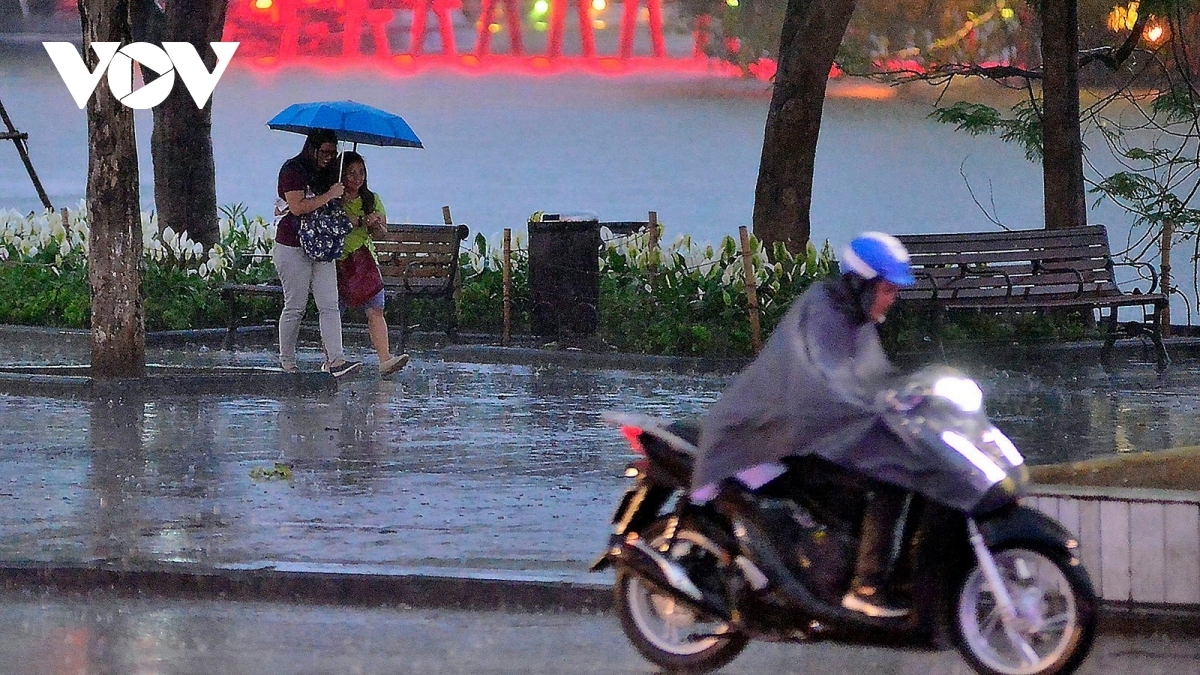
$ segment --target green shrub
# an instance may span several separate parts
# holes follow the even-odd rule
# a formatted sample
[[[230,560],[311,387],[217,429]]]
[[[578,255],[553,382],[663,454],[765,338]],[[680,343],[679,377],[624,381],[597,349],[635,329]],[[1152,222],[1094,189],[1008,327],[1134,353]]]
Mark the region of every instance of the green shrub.
[[[599,337],[617,350],[637,353],[702,356],[743,356],[753,353],[743,258],[735,239],[726,236],[717,246],[695,244],[686,234],[664,247],[652,250],[647,232],[618,237],[603,231],[604,248],[599,252]],[[230,309],[223,304],[219,288],[223,282],[256,283],[274,279],[274,269],[267,254],[273,245],[274,227],[237,205],[223,208],[220,242],[208,251],[169,230],[159,232],[154,214],[143,214],[142,290],[147,331],[225,327]],[[88,325],[89,299],[86,258],[87,214],[79,209],[64,222],[57,212],[29,216],[0,210],[0,323],[84,328]],[[765,340],[794,299],[815,281],[836,273],[837,266],[828,244],[819,250],[811,244],[799,255],[776,247],[770,260],[756,238],[750,237],[752,272],[760,310],[761,334]],[[942,326],[942,340],[949,344],[969,342],[1034,342],[1085,337],[1096,333],[1080,313],[1015,313],[1007,315],[960,312],[948,314]],[[477,234],[460,256],[459,330],[497,334],[503,329],[503,278],[501,245]],[[900,305],[882,329],[886,345],[895,350],[920,350],[932,343],[934,325],[928,313]],[[512,249],[512,332],[518,336],[530,331],[529,253],[522,233],[517,233]],[[409,299],[403,320],[407,325],[440,332],[446,327],[446,303],[439,299]],[[275,322],[280,308],[276,298],[240,298],[237,307],[248,325]],[[386,310],[389,326],[401,327],[400,302],[391,301]],[[363,320],[360,312],[351,312],[348,320]]]

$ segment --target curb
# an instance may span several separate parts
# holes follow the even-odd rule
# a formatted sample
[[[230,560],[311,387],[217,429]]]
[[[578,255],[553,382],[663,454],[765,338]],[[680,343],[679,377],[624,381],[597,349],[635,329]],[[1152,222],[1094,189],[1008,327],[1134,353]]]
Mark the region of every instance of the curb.
[[[248,367],[217,367],[201,368],[149,365],[143,378],[93,378],[88,366],[0,366],[0,393],[21,396],[76,398],[103,400],[113,400],[139,397],[190,396],[209,394],[279,396],[337,392],[337,383],[334,377],[324,372],[285,373],[279,369]]]
[[[564,611],[582,613],[608,612],[612,606],[612,589],[608,585],[530,580],[403,574],[381,574],[281,571],[271,568],[244,569],[202,568],[186,565],[125,569],[88,565],[54,565],[9,563],[0,567],[0,582],[4,589],[39,588],[69,593],[108,591],[120,594],[180,599],[201,599],[286,602],[356,606],[392,606],[497,611]]]
[[[282,571],[271,568],[246,569],[198,568],[186,565],[128,569],[82,565],[72,566],[10,563],[0,566],[0,582],[5,590],[34,588],[66,593],[113,592],[117,595],[192,600],[258,601],[351,606],[494,611],[549,612],[607,614],[613,610],[613,592],[610,584],[408,574],[378,574]],[[1166,634],[1200,636],[1200,607],[1160,606],[1104,601],[1100,605],[1100,631],[1133,635]]]
[[[729,374],[738,372],[751,361],[747,358],[726,358],[680,357],[634,354],[615,352],[594,352],[570,348],[562,349],[545,349],[529,347],[505,347],[489,345],[452,345],[441,348],[440,353],[444,360],[457,362],[520,365],[553,365],[589,369],[667,371],[681,373],[714,373]]]

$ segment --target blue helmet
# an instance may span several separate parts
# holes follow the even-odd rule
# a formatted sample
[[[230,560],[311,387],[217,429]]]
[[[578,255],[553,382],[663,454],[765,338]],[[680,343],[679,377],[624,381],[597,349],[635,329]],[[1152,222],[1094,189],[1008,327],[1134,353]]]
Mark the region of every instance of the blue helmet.
[[[843,273],[853,273],[865,279],[870,280],[879,277],[898,286],[910,286],[916,283],[911,269],[909,253],[901,242],[893,236],[879,232],[865,232],[852,240],[842,253],[841,268]]]

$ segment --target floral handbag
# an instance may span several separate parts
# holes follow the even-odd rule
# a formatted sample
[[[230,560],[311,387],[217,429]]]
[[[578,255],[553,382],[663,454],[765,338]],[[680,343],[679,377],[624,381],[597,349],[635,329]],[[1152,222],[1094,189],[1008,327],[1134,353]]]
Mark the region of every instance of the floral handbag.
[[[337,260],[343,252],[344,239],[354,226],[343,209],[340,200],[335,199],[307,214],[299,216],[299,237],[301,249],[311,259],[318,262],[327,262]]]
[[[368,247],[364,245],[351,252],[349,256],[337,262],[337,282],[340,299],[349,307],[357,307],[365,304],[384,288],[381,273],[375,260]]]

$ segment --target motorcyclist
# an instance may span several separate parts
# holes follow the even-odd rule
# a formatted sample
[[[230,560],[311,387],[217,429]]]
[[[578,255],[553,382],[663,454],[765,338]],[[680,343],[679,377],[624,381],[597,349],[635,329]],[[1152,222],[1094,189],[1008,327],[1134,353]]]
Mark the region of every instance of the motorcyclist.
[[[841,275],[814,284],[794,302],[758,357],[743,371],[702,420],[698,458],[693,476],[693,502],[713,500],[718,509],[731,492],[760,490],[786,472],[784,457],[814,455],[865,475],[862,484],[868,493],[853,581],[842,601],[843,607],[877,617],[897,617],[908,613],[890,598],[885,586],[895,529],[908,492],[888,482],[891,463],[903,456],[902,441],[889,431],[882,417],[889,405],[884,386],[894,370],[883,351],[877,329],[896,300],[900,288],[914,283],[907,250],[894,236],[867,231],[851,241],[841,254]],[[786,571],[764,570],[777,584]]]

